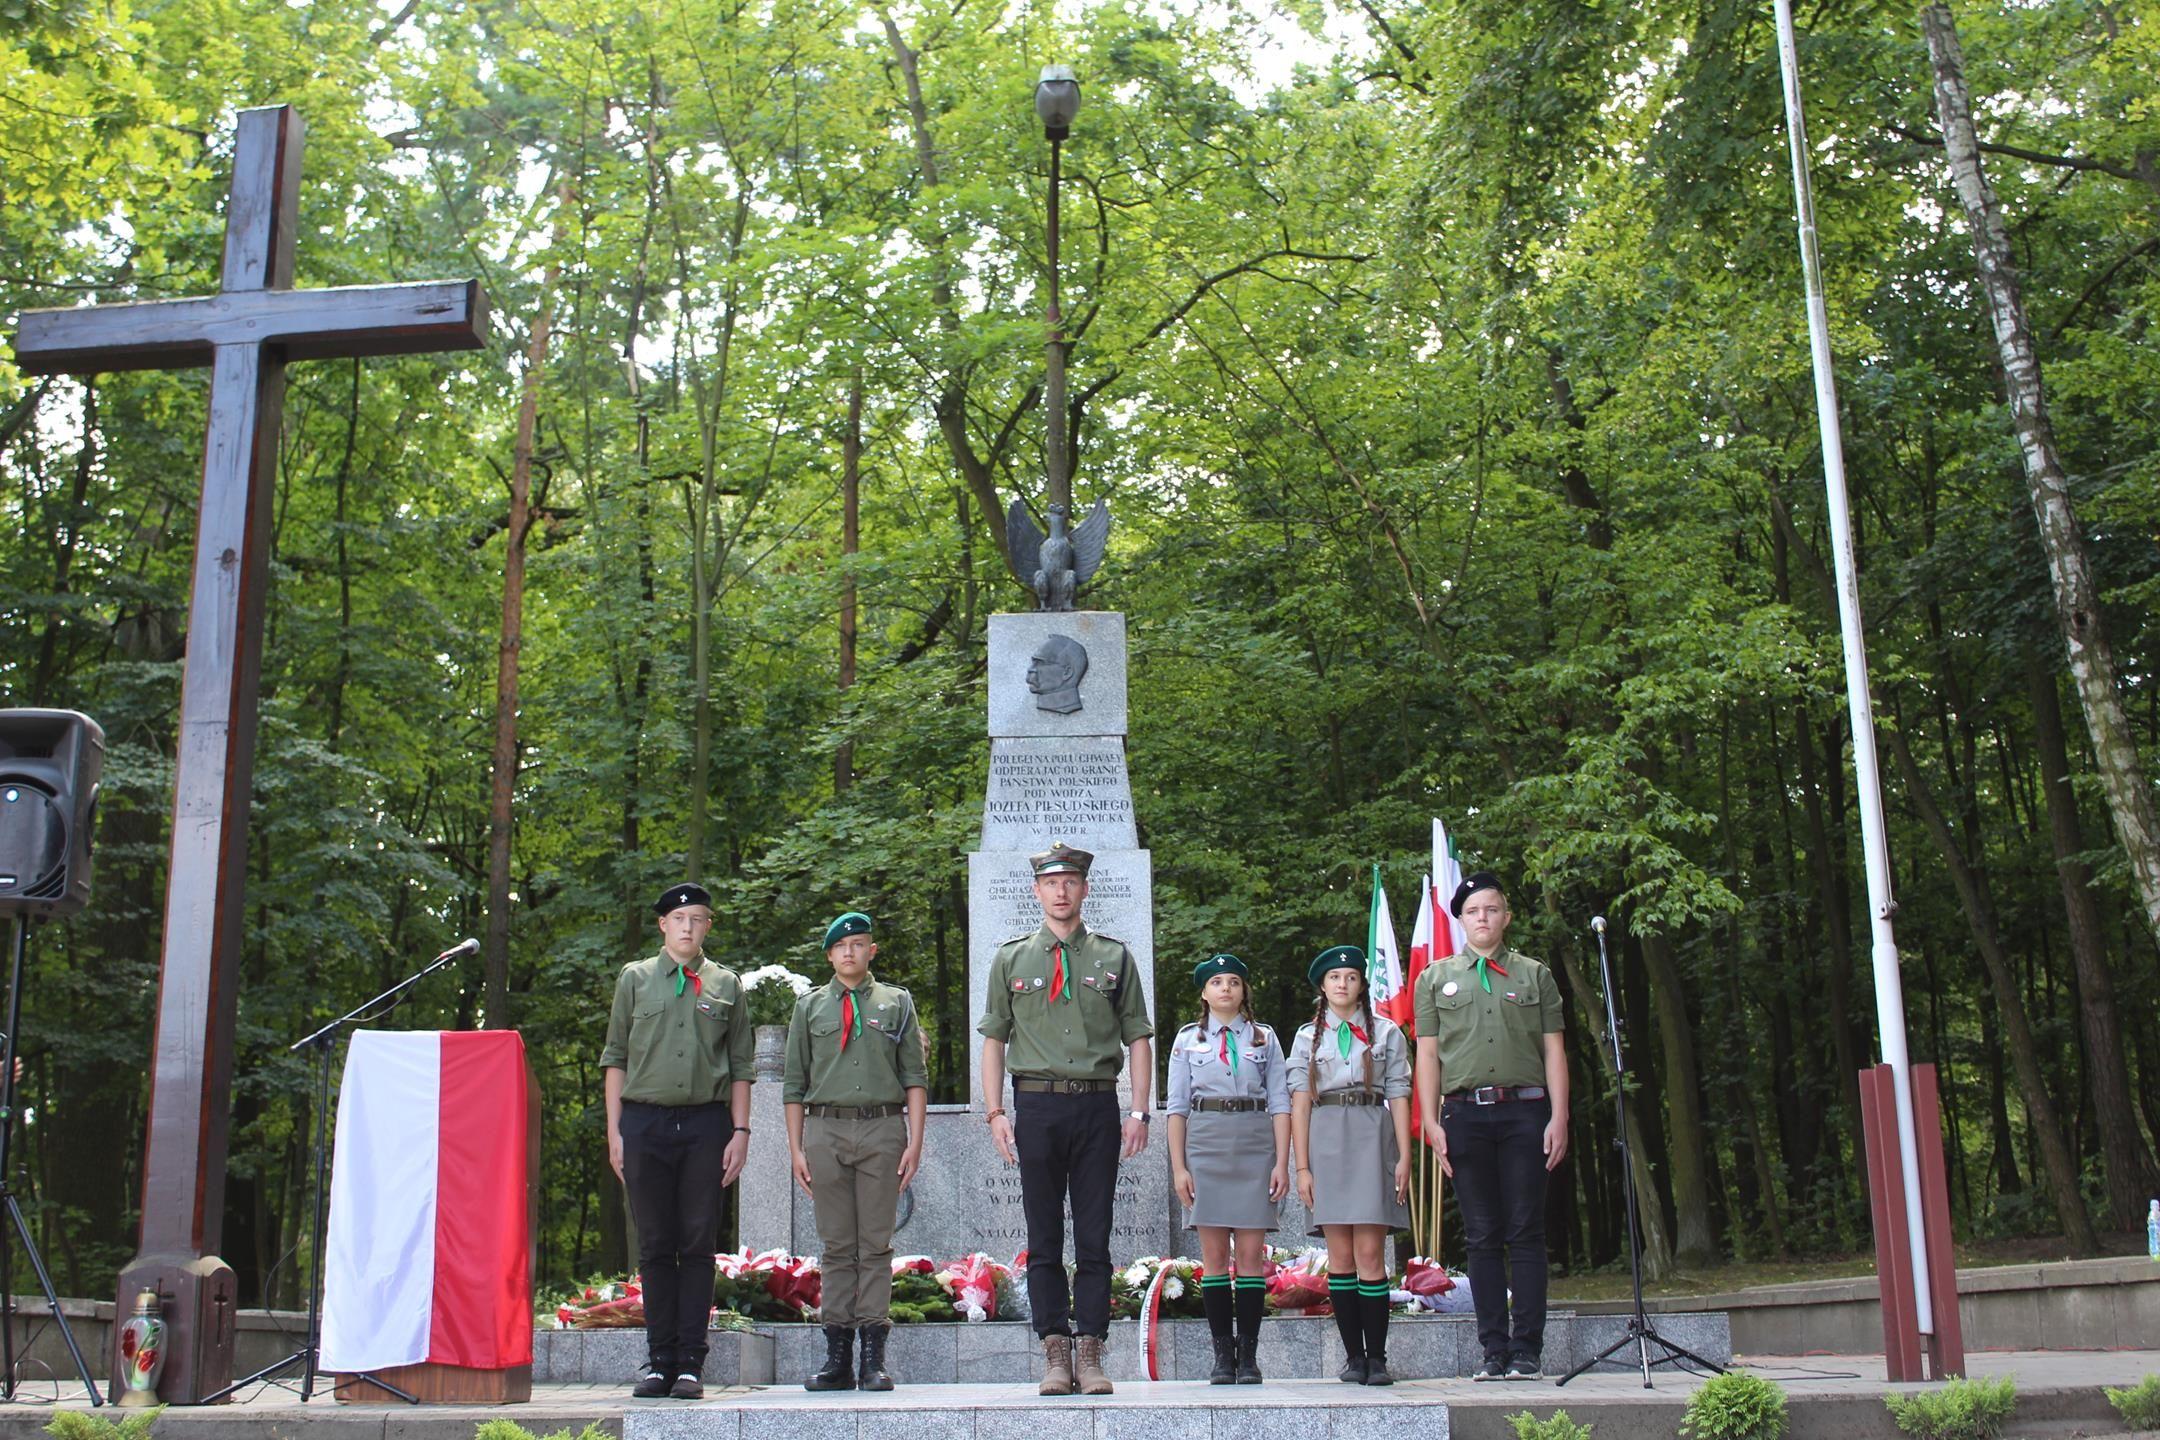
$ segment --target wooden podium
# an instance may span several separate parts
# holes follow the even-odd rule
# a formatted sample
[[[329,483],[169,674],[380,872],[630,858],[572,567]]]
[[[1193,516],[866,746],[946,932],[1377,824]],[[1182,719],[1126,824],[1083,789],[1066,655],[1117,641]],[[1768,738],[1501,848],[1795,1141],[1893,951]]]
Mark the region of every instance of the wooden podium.
[[[529,1402],[532,1392],[532,1367],[530,1363],[498,1369],[483,1369],[429,1362],[385,1367],[365,1375],[346,1373],[333,1374],[335,1400],[341,1404],[382,1405],[405,1403],[398,1396],[370,1382],[369,1375],[412,1396],[421,1403],[506,1404]],[[541,1145],[541,1097],[538,1083],[528,1066],[525,1076],[526,1125],[525,1182],[527,1233],[532,1242],[527,1251],[528,1276],[536,1266]]]

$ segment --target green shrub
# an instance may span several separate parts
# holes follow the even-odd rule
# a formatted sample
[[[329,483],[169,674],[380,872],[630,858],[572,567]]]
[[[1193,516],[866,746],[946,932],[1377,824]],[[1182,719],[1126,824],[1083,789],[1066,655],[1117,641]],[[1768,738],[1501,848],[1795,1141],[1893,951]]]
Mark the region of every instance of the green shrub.
[[[1735,1370],[1712,1378],[1691,1395],[1678,1433],[1689,1440],[1782,1440],[1789,1425],[1783,1389],[1767,1379]]]
[[[574,1434],[566,1428],[543,1438],[511,1420],[498,1418],[481,1422],[475,1434],[475,1440],[615,1440],[597,1422],[589,1423],[582,1432]]]
[[[58,1411],[45,1427],[45,1432],[59,1440],[147,1440],[164,1407],[155,1407],[120,1411],[122,1417],[116,1422],[106,1414],[94,1411]]]
[[[1549,1419],[1541,1420],[1528,1410],[1507,1418],[1517,1440],[1590,1440],[1594,1426],[1581,1424],[1573,1420],[1565,1410],[1557,1410]]]
[[[2135,1431],[2160,1430],[2160,1375],[2147,1375],[2137,1386],[2121,1389],[2105,1388],[2106,1397],[2122,1417],[2128,1428]]]
[[[2016,1408],[2015,1382],[2007,1376],[1992,1380],[1955,1379],[1939,1389],[1885,1396],[1885,1403],[1900,1430],[1921,1440],[1991,1440],[2000,1433]]]

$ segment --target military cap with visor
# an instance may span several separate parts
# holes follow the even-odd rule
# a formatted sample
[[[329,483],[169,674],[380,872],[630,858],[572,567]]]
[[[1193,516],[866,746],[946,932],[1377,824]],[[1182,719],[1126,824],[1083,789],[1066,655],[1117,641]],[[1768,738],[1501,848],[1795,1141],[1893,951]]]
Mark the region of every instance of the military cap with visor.
[[[1094,858],[1093,853],[1069,847],[1061,841],[1054,843],[1048,850],[1031,855],[1030,862],[1034,876],[1040,877],[1048,874],[1065,872],[1078,873],[1084,878],[1090,872]]]

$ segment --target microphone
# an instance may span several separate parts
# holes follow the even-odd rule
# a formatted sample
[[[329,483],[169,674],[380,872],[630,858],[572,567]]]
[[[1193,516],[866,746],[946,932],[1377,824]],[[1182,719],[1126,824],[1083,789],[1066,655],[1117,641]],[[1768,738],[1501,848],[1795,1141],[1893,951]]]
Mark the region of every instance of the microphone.
[[[475,938],[468,937],[436,957],[438,962],[454,958],[477,954],[480,949],[480,942]]]
[[[1602,936],[1606,930],[1606,919],[1602,916],[1593,916],[1590,923],[1593,931]]]

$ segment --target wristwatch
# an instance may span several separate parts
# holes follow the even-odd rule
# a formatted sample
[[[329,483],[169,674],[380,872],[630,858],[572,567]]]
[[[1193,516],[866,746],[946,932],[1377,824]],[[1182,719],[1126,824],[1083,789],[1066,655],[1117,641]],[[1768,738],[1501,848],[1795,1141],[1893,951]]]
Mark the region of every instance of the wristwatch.
[[[1140,1111],[1133,1111],[1128,1113],[1128,1118],[1139,1121],[1144,1125],[1150,1125],[1152,1117],[1148,1113]]]

